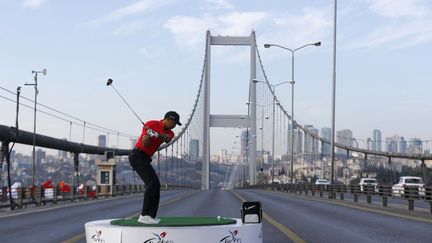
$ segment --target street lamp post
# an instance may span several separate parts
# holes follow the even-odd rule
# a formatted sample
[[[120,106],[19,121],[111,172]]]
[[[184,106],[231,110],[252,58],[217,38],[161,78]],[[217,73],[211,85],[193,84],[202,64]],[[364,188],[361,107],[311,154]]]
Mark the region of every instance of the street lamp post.
[[[283,46],[274,44],[264,44],[264,48],[269,48],[273,46],[278,47],[282,49],[287,50],[291,52],[292,62],[292,79],[290,83],[291,83],[292,87],[292,95],[291,120],[292,121],[291,128],[291,176],[290,181],[292,186],[293,184],[293,176],[294,172],[293,168],[294,158],[294,128],[295,124],[294,115],[294,86],[295,82],[294,77],[294,56],[295,52],[305,47],[310,46],[317,46],[317,47],[321,45],[321,42],[318,42],[314,43],[310,43],[299,47],[294,49],[287,48]]]
[[[43,71],[36,71],[32,70],[32,74],[34,74],[34,79],[35,83],[25,83],[25,85],[29,85],[34,86],[35,93],[34,106],[34,124],[33,141],[32,160],[32,184],[34,187],[35,183],[35,165],[36,155],[35,151],[36,129],[36,120],[37,100],[37,96],[38,92],[37,83],[37,77],[39,73],[42,73],[44,75],[48,74],[46,69],[41,70]]]
[[[260,185],[262,182],[263,176],[262,176],[264,161],[264,145],[263,141],[264,137],[264,108],[266,105],[255,104],[260,107],[261,107],[261,155],[260,172]]]
[[[261,106],[261,139],[261,164],[260,169],[261,177],[261,181],[262,183],[263,176],[264,158],[264,125],[264,106]]]
[[[262,172],[263,174],[264,160],[264,107],[267,105],[262,105],[256,104],[256,105],[261,107],[261,164],[260,168],[261,178],[261,183],[263,178]],[[268,118],[267,116],[266,119]]]
[[[333,25],[334,29],[333,34],[333,62],[332,83],[332,121],[331,142],[331,184],[333,184],[334,176],[334,162],[335,132],[335,102],[336,96],[335,98],[336,92],[336,39],[337,17],[337,0],[334,0],[334,16]]]
[[[272,126],[272,171],[271,175],[272,181],[272,185],[274,182],[274,160],[275,154],[274,156],[275,134],[275,105],[280,103],[276,101],[276,93],[275,95],[276,87],[278,86],[286,83],[290,83],[290,81],[286,81],[278,83],[274,85],[266,82],[255,79],[252,81],[255,83],[261,82],[262,83],[268,84],[271,86],[273,94],[273,100],[272,123],[273,123]]]
[[[262,104],[254,104],[257,106],[261,107],[261,163],[260,168],[261,178],[261,182],[263,178],[262,174],[264,165],[264,119],[267,119],[270,117],[266,117],[264,118],[264,107],[265,107],[271,104],[260,105]],[[254,79],[253,81],[254,83],[261,82],[265,82]],[[248,105],[252,104],[250,103],[252,102],[247,102]]]

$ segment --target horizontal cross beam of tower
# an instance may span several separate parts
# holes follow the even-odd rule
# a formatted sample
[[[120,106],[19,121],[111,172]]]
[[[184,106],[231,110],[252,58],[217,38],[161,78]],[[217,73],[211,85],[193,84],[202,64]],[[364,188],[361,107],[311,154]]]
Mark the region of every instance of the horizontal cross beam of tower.
[[[250,46],[253,44],[255,44],[251,37],[241,37],[223,36],[211,36],[210,42],[211,40],[211,45],[231,45]]]
[[[251,125],[251,121],[250,116],[246,115],[210,115],[210,127],[250,127]]]

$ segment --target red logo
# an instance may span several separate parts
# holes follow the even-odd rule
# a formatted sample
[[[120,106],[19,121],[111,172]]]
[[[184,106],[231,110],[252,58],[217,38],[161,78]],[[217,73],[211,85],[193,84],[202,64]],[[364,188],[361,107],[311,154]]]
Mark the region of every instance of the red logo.
[[[143,242],[146,243],[174,243],[174,241],[172,240],[163,239],[166,237],[167,233],[167,232],[163,231],[165,232],[163,232],[159,234],[152,233],[155,237],[148,239],[145,241]]]
[[[102,230],[96,230],[96,234],[95,234],[90,238],[95,242],[103,243],[106,241],[101,237],[102,233]]]
[[[238,230],[234,230],[233,232],[229,231],[230,235],[224,237],[218,242],[229,243],[242,243],[242,242],[241,238],[237,238],[236,235],[238,234]]]

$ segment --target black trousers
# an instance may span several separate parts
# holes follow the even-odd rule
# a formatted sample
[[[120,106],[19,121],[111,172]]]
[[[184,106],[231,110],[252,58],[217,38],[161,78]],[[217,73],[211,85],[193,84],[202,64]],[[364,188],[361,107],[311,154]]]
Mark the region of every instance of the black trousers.
[[[144,194],[144,198],[142,210],[141,215],[148,215],[154,218],[157,214],[160,198],[160,182],[158,177],[154,169],[151,164],[151,159],[146,153],[136,148],[134,148],[129,156],[129,162],[132,167],[138,174],[144,182],[146,187]]]

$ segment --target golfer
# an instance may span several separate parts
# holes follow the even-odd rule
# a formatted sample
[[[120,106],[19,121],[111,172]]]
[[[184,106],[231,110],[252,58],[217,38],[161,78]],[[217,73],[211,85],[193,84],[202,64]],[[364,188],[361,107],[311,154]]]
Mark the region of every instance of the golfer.
[[[173,128],[177,125],[181,126],[179,114],[174,111],[168,111],[165,115],[163,120],[151,120],[146,122],[143,127],[142,132],[134,148],[129,156],[129,161],[132,167],[138,174],[144,182],[146,187],[144,194],[144,198],[142,210],[138,222],[145,224],[155,224],[159,223],[160,219],[156,218],[160,199],[160,184],[159,179],[154,169],[151,164],[152,159],[151,158],[163,142],[168,143],[171,141],[174,136]]]

